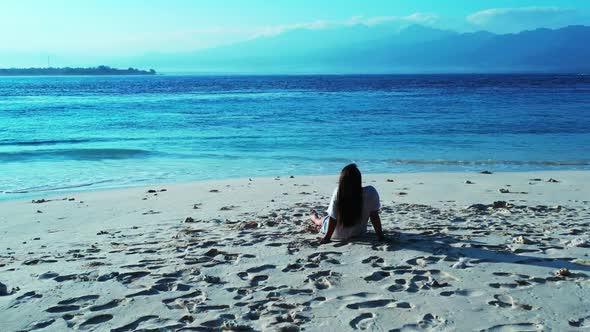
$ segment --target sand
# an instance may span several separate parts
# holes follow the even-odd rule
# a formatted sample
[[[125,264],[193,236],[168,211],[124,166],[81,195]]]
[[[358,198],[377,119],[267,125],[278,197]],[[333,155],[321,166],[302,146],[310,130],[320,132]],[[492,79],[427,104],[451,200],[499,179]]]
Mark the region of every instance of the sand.
[[[325,210],[338,176],[260,178],[178,184],[43,197],[41,201],[21,200],[0,203],[0,331],[63,331],[68,329],[90,331],[205,331],[228,330],[278,331],[329,331],[352,330],[398,331],[430,330],[435,331],[515,331],[576,330],[590,327],[590,203],[590,171],[558,171],[484,174],[474,173],[427,173],[364,175],[364,183],[376,187],[381,197],[381,215],[387,240],[379,243],[370,227],[367,236],[356,240],[319,245],[320,237],[307,220],[310,208]]]

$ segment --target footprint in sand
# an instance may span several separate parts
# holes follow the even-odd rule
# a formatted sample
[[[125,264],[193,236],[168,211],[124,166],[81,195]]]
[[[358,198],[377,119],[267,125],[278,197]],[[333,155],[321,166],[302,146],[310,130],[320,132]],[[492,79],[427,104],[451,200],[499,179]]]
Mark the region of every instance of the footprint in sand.
[[[445,325],[447,321],[438,316],[428,313],[420,321],[415,324],[406,324],[401,328],[389,330],[389,332],[415,331],[419,330],[422,331],[436,331],[441,330],[444,325]]]
[[[314,291],[311,289],[296,289],[290,288],[284,292],[288,295],[309,295],[313,293]]]
[[[195,313],[199,313],[213,311],[220,310],[224,310],[229,308],[229,305],[197,305],[199,306],[194,306],[193,309]]]
[[[387,290],[391,292],[398,292],[405,291],[410,287],[408,281],[404,279],[396,279],[394,284],[388,287]],[[415,285],[414,287],[417,289],[417,288]]]
[[[382,267],[382,266],[384,263],[384,259],[380,257],[376,256],[371,256],[367,258],[362,260],[361,263],[366,264],[371,264],[372,267]]]
[[[332,280],[337,280],[342,276],[338,273],[327,270],[323,271],[319,271],[308,275],[305,281],[307,283],[311,282],[316,288],[320,290],[327,289],[332,287]]]
[[[429,264],[437,263],[438,262],[442,259],[441,257],[429,256],[419,256],[421,257],[416,257],[412,259],[406,261],[406,263],[413,266],[417,266],[424,267]]]
[[[397,308],[408,309],[414,308],[414,305],[410,304],[412,303],[404,302],[400,302],[396,303],[396,305]]]
[[[79,328],[82,329],[90,328],[94,328],[94,325],[100,324],[108,321],[112,319],[113,317],[112,315],[108,314],[101,314],[103,315],[99,315],[92,317],[80,324]]]
[[[407,265],[402,265],[400,266],[396,266],[391,268],[391,271],[395,274],[399,275],[412,273],[412,267]]]
[[[81,306],[84,307],[94,303],[99,297],[99,295],[84,295],[86,296],[82,296],[65,300],[58,302],[59,305],[67,305],[76,304]]]
[[[517,283],[490,283],[489,286],[490,287],[498,289],[502,288],[507,289],[513,289],[519,286],[518,285]]]
[[[250,326],[236,322],[235,319],[236,319],[235,315],[229,314],[223,314],[218,316],[216,319],[203,322],[200,324],[205,328],[196,327],[200,330],[204,330],[207,331],[211,330],[236,331],[251,331],[252,329]]]
[[[314,253],[308,256],[307,261],[311,263],[315,263],[318,264],[322,262],[324,262],[334,264],[341,264],[340,261],[335,258],[330,256],[340,256],[343,254],[339,252],[328,251],[324,252],[320,252]]]
[[[376,271],[371,274],[371,275],[364,278],[365,281],[370,282],[375,282],[380,281],[392,275],[390,274],[392,273],[385,271]]]
[[[64,305],[62,306],[54,306],[47,309],[44,311],[51,313],[61,313],[71,311],[75,311],[80,309],[80,307],[76,305]]]
[[[149,316],[144,316],[139,318],[132,322],[123,326],[117,328],[111,329],[111,332],[124,332],[135,331],[142,323],[147,322],[153,320],[159,320],[160,318],[159,316],[153,315],[147,315]]]
[[[127,272],[121,273],[116,276],[116,279],[120,282],[124,284],[127,284],[137,280],[141,278],[151,274],[151,272],[147,271],[135,271],[133,272]]]
[[[489,305],[496,306],[502,308],[520,308],[528,311],[533,309],[534,308],[530,305],[524,304],[519,304],[515,302],[513,298],[509,295],[494,295],[495,300],[491,301],[488,302]]]
[[[53,313],[62,313],[71,311],[75,311],[93,304],[100,297],[97,295],[88,295],[69,299],[58,302],[58,304],[45,310],[46,312]]]
[[[372,324],[375,317],[376,316],[372,313],[363,313],[351,320],[349,324],[353,329],[358,330],[366,330],[370,328]]]
[[[50,319],[48,319],[34,322],[30,324],[26,331],[30,331],[43,329],[53,324],[56,320],[52,318]]]
[[[240,272],[237,274],[240,279],[246,281],[250,281],[250,285],[253,286],[259,286],[269,279],[269,275],[257,275],[251,276],[250,272]],[[253,272],[254,271],[259,271],[266,270],[265,266],[260,266],[262,267],[248,269],[247,271]]]
[[[324,278],[320,278],[314,282],[314,286],[318,289],[321,290],[330,288],[332,285],[328,279]]]
[[[164,303],[168,309],[186,309],[191,307],[196,304],[203,302],[206,298],[202,291],[197,290],[192,292],[175,297],[171,298],[163,299],[161,303]]]
[[[359,292],[361,293],[356,293],[348,295],[339,296],[336,298],[337,300],[350,301],[356,300],[360,298],[363,299],[368,298],[371,294],[372,293],[364,292]]]
[[[141,296],[150,296],[159,294],[159,291],[156,289],[152,287],[145,289],[135,293],[129,294],[125,296],[127,298],[131,298]]]
[[[459,289],[459,290],[454,291],[454,294],[461,296],[476,297],[485,295],[485,292],[484,292],[480,290]]]
[[[576,319],[572,319],[568,320],[568,324],[573,327],[582,328],[589,328],[590,326],[590,316],[586,316],[588,317]]]
[[[23,303],[25,303],[34,299],[38,299],[43,297],[43,295],[39,294],[34,291],[29,291],[20,296],[15,299],[13,303],[9,308],[16,308],[22,304]]]
[[[284,272],[296,272],[301,271],[305,269],[301,264],[293,263],[295,264],[290,264],[285,267],[285,268],[280,271]]]
[[[301,304],[304,305],[302,306],[309,307],[316,305],[314,304],[318,304],[322,303],[327,300],[327,298],[322,296],[320,296],[312,299]]]
[[[250,281],[251,285],[254,286],[258,286],[262,284],[265,281],[269,279],[269,276],[265,275],[255,275]]]
[[[89,307],[89,310],[93,312],[97,311],[101,311],[111,309],[117,307],[120,303],[124,301],[125,300],[119,299],[114,299],[104,304],[98,305],[96,305]]]
[[[491,305],[503,308],[510,307],[514,307],[515,305],[514,301],[512,297],[508,295],[494,295],[495,300],[493,301],[489,301],[488,304]]]
[[[69,274],[71,275],[66,275],[54,277],[53,280],[57,282],[72,281],[78,279],[78,275],[76,274]]]
[[[159,291],[163,292],[178,291],[187,291],[191,289],[191,286],[185,284],[179,283],[178,284],[178,279],[174,278],[164,278],[157,281],[156,282],[152,287]]]
[[[396,301],[393,299],[381,299],[377,300],[372,300],[361,302],[352,303],[347,305],[346,304],[346,308],[355,310],[362,309],[370,309],[379,308],[394,307]]]
[[[262,271],[271,269],[275,269],[276,267],[275,265],[267,264],[264,265],[247,269],[246,272],[249,273],[257,273]]]
[[[512,331],[527,332],[543,331],[543,326],[539,324],[527,323],[514,323],[512,324],[506,324],[496,325],[489,328],[481,330],[481,332],[508,332]]]

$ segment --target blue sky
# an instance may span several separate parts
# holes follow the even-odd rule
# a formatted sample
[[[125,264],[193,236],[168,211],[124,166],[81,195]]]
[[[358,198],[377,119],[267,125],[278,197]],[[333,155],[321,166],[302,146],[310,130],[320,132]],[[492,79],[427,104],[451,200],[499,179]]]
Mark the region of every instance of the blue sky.
[[[150,52],[178,52],[206,48],[279,33],[296,28],[322,29],[345,24],[378,24],[382,22],[417,23],[445,29],[463,31],[488,30],[499,33],[506,33],[539,27],[555,28],[571,24],[590,24],[590,1],[586,0],[493,0],[416,0],[412,1],[380,0],[351,1],[285,0],[266,1],[258,0],[219,0],[215,1],[199,0],[49,0],[1,0],[0,8],[0,52],[9,53],[96,54],[121,55],[140,54]]]

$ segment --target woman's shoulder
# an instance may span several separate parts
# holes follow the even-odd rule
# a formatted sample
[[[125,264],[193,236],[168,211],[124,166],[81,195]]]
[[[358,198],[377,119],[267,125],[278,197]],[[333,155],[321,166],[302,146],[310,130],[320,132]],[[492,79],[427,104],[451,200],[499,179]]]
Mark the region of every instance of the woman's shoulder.
[[[363,193],[367,195],[378,195],[377,189],[374,187],[370,185],[363,187]]]

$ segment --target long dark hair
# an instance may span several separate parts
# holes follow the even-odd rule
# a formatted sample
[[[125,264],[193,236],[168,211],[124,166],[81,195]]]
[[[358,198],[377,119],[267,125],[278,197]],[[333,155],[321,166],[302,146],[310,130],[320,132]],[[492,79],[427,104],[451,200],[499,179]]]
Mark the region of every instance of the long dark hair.
[[[336,202],[337,222],[345,227],[350,227],[355,225],[360,220],[362,211],[362,186],[361,173],[355,164],[350,164],[342,169],[340,176]]]

